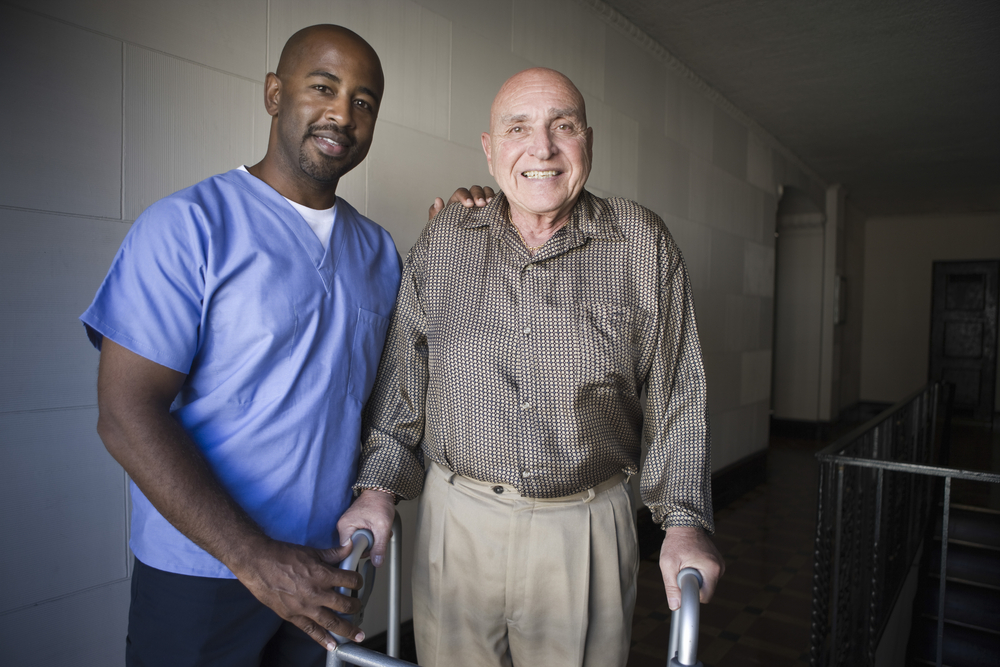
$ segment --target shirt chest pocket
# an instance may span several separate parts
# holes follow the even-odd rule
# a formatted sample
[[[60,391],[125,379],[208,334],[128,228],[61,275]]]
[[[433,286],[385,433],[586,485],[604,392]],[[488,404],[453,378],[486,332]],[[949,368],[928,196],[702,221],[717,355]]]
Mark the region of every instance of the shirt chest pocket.
[[[641,313],[625,305],[596,302],[582,302],[579,307],[578,332],[581,355],[580,365],[585,383],[618,385],[624,382],[626,386],[634,384],[641,332]]]
[[[348,386],[348,394],[362,403],[366,401],[373,387],[389,323],[389,319],[360,307],[352,345]]]

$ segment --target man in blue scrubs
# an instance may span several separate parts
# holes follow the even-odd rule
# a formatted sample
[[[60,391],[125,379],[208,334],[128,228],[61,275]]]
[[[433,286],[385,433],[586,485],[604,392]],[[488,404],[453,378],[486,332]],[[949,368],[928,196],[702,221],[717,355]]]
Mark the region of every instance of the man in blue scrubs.
[[[215,176],[155,203],[133,224],[91,306],[81,317],[92,341],[100,350],[98,430],[108,450],[132,478],[133,513],[130,545],[136,557],[126,656],[129,665],[323,665],[332,633],[362,639],[361,630],[334,613],[357,611],[358,601],[335,593],[335,586],[359,587],[360,577],[334,567],[346,554],[336,534],[336,521],[350,503],[357,466],[361,409],[371,390],[400,278],[400,261],[390,235],[335,195],[340,177],[363,161],[369,149],[383,91],[383,72],[376,52],[357,34],[335,25],[306,27],[291,37],[265,84],[265,107],[272,118],[267,152],[261,163]]]

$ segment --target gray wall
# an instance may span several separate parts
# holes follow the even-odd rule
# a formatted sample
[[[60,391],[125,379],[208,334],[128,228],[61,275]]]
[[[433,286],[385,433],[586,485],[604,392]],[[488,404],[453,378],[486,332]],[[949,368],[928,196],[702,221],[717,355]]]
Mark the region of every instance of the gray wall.
[[[861,377],[861,395],[863,400],[893,402],[901,399],[927,382],[932,288],[932,264],[936,260],[1000,259],[1000,214],[943,216],[885,216],[868,218],[865,225],[864,273],[865,277]],[[1000,391],[997,406],[1000,411]]]
[[[95,435],[97,357],[75,318],[86,308],[132,220],[155,199],[220,171],[259,160],[266,145],[268,119],[262,107],[262,82],[288,36],[301,26],[321,22],[342,23],[366,37],[381,55],[386,72],[386,96],[370,157],[341,183],[340,194],[391,232],[403,253],[416,238],[432,198],[472,182],[489,182],[479,142],[493,95],[506,77],[530,65],[548,65],[569,74],[585,94],[595,135],[595,164],[589,186],[596,194],[631,196],[663,216],[685,254],[693,282],[709,379],[715,469],[766,447],[770,385],[776,186],[789,183],[822,197],[825,186],[784,149],[631,26],[598,3],[567,0],[174,0],[24,0],[0,5],[0,76],[8,101],[0,110],[0,236],[0,307],[5,343],[0,349],[0,533],[0,655],[10,665],[121,665],[129,575],[126,479]],[[366,627],[371,634],[385,627],[377,607]],[[400,509],[408,522],[414,507],[404,503]]]

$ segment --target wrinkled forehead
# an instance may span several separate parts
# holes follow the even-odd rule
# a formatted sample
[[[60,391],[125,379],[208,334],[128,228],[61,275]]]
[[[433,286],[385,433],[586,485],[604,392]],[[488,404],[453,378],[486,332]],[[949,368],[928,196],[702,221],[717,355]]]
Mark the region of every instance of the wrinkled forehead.
[[[557,118],[570,118],[578,120],[586,127],[586,112],[584,100],[578,89],[567,78],[556,72],[548,70],[536,71],[529,70],[511,78],[503,85],[494,100],[491,110],[491,127],[532,120],[549,120]]]

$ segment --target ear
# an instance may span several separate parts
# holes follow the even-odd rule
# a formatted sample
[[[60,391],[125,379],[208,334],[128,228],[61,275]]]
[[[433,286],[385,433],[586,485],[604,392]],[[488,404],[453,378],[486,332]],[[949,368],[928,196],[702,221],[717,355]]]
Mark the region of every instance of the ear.
[[[495,177],[493,171],[491,155],[491,135],[487,132],[483,132],[481,135],[481,140],[484,152],[486,156],[489,173]]]
[[[280,97],[281,82],[275,73],[271,72],[266,75],[264,90],[264,100],[265,108],[268,114],[273,117],[277,116]]]
[[[585,133],[586,135],[586,139],[587,155],[592,165],[593,143],[593,128],[588,126]]]

